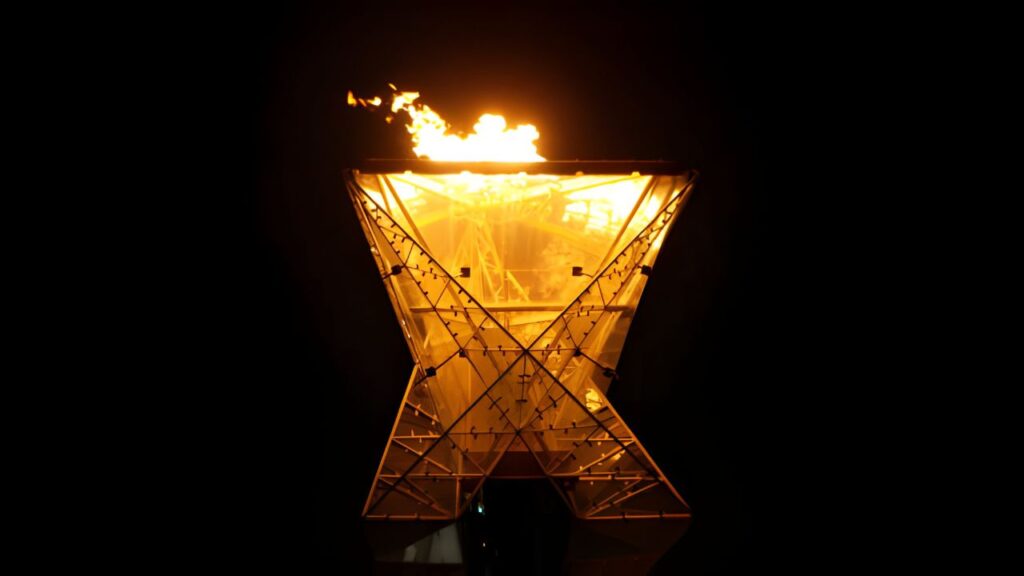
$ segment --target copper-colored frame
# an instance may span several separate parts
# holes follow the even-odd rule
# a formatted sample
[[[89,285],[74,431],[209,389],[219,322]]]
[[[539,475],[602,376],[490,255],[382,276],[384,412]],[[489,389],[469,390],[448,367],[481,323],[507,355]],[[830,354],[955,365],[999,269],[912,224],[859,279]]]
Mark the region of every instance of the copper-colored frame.
[[[589,520],[690,518],[689,507],[603,395],[614,376],[618,353],[603,354],[599,348],[613,331],[621,344],[660,243],[692,194],[697,173],[666,162],[615,162],[465,163],[391,160],[368,162],[346,173],[346,184],[416,362],[362,514],[368,519],[407,520],[450,520],[461,516],[488,477],[547,477],[577,517]],[[390,178],[403,174],[458,174],[466,170],[476,174],[525,174],[577,176],[585,174],[651,176],[611,246],[625,246],[607,256],[579,294],[566,306],[486,306],[472,293],[460,271],[447,269],[435,258]],[[520,343],[507,326],[510,313],[552,313],[549,325],[532,341]],[[430,386],[463,386],[455,381],[455,365],[462,365],[474,384],[466,384],[466,398],[456,412],[441,416],[444,391],[432,391]],[[657,182],[666,190],[655,214],[631,240],[622,236]],[[532,457],[533,466],[509,465],[515,455]],[[451,324],[468,327],[472,333],[460,335]],[[587,337],[600,329],[605,335],[589,342]],[[617,302],[620,292],[629,298],[625,303]]]

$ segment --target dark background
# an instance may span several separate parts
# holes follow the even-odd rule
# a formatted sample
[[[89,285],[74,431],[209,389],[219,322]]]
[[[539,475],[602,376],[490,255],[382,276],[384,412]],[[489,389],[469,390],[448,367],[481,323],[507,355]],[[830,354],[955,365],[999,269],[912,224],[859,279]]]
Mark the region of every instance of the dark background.
[[[858,115],[839,73],[842,60],[826,40],[843,28],[842,14],[698,3],[653,8],[626,1],[558,5],[405,3],[382,8],[302,3],[189,14],[165,50],[168,124],[177,124],[167,205],[182,217],[171,240],[163,308],[169,322],[157,341],[170,355],[158,374],[160,404],[171,407],[173,427],[161,434],[167,458],[154,499],[161,501],[159,541],[169,545],[148,562],[288,573],[368,573],[370,556],[358,519],[412,364],[341,182],[343,169],[362,157],[410,157],[408,135],[379,115],[345,106],[345,93],[387,97],[386,82],[422,93],[422,99],[458,128],[469,128],[480,113],[495,112],[539,127],[539,152],[549,159],[673,159],[702,172],[695,195],[666,242],[630,333],[610,399],[695,511],[694,526],[658,565],[654,573],[733,574],[771,567],[819,571],[849,564],[862,554],[839,551],[866,520],[852,493],[838,418],[848,413],[849,369],[834,358],[845,342],[836,327],[853,307],[834,290],[846,281],[836,271],[843,254],[831,244],[843,205],[833,196],[848,173],[834,170],[848,127]]]

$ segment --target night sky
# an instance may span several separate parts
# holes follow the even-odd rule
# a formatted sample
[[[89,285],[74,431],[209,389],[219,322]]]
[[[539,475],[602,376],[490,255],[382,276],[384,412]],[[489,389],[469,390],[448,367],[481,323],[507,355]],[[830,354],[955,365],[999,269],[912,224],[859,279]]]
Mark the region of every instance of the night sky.
[[[539,152],[549,159],[675,160],[702,173],[695,194],[667,239],[632,327],[609,398],[694,510],[694,526],[655,569],[654,574],[747,574],[767,568],[821,568],[843,560],[831,552],[842,507],[826,462],[836,449],[821,427],[843,403],[830,387],[843,375],[830,364],[831,340],[823,326],[837,303],[826,296],[824,270],[833,256],[817,235],[832,218],[818,197],[836,178],[825,168],[822,133],[839,127],[824,78],[830,63],[811,42],[828,30],[807,30],[783,10],[693,3],[647,9],[632,2],[587,2],[556,8],[512,2],[499,7],[420,2],[377,8],[302,3],[195,15],[169,52],[182,63],[173,89],[189,95],[177,114],[191,122],[190,149],[195,161],[178,200],[199,224],[183,227],[180,243],[192,254],[174,280],[189,286],[179,333],[188,337],[175,396],[184,409],[174,476],[166,491],[186,506],[167,523],[180,551],[212,553],[220,568],[302,574],[360,574],[370,572],[370,549],[360,537],[360,513],[408,378],[412,363],[342,183],[342,171],[360,158],[411,158],[407,133],[377,115],[345,106],[346,91],[387,97],[387,82],[412,91],[455,126],[468,129],[482,112],[503,113],[511,123],[534,123],[541,133]]]

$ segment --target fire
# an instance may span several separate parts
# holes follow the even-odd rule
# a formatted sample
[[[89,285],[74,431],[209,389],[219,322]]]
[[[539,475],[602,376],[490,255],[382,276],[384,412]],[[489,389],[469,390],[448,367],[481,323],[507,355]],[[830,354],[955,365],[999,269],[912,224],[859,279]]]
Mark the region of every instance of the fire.
[[[412,138],[414,153],[419,157],[441,161],[540,162],[546,159],[537,153],[536,142],[539,138],[539,133],[535,126],[526,123],[510,129],[503,115],[483,114],[474,126],[474,132],[464,136],[451,132],[451,126],[438,114],[425,104],[415,102],[421,95],[417,92],[401,92],[391,85],[395,91],[386,121],[390,123],[396,113],[404,110],[411,118],[406,127]],[[347,100],[349,105],[376,108],[382,104],[381,98],[364,99],[356,97],[349,90]]]

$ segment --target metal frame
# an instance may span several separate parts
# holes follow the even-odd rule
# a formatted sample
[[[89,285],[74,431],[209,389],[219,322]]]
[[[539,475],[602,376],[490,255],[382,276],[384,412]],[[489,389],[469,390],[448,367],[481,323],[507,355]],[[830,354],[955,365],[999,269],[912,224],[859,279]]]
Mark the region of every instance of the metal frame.
[[[696,174],[664,162],[551,162],[523,164],[372,160],[346,173],[346,184],[416,363],[362,513],[365,518],[385,520],[451,520],[460,516],[509,452],[528,452],[576,516],[586,520],[619,519],[690,518],[689,507],[607,400],[602,390],[587,388],[585,398],[579,386],[569,383],[577,372],[588,370],[615,379],[614,367],[599,362],[603,336],[615,327],[626,330],[642,289],[641,278],[649,272],[657,252],[651,247],[667,233],[693,192]],[[607,254],[585,288],[531,342],[521,342],[495,316],[512,312],[549,312],[558,309],[549,305],[484,306],[455,274],[450,273],[433,257],[421,233],[389,178],[404,173],[457,174],[465,170],[478,174],[626,174],[677,178],[672,195],[666,195],[654,217],[622,249]],[[445,404],[429,386],[456,386],[450,375],[456,364],[467,369],[469,379],[485,385],[459,412],[443,417],[439,407]],[[614,249],[656,180],[652,177],[610,246]],[[358,183],[358,175],[374,174],[379,182],[378,202]],[[437,329],[425,336],[412,334],[418,318],[428,318]],[[456,321],[472,333],[459,335],[450,325]],[[441,359],[431,347],[453,351]],[[487,430],[475,426],[491,422]],[[444,340],[445,348],[430,339]],[[489,441],[490,449],[477,449]]]
[[[585,161],[505,162],[457,162],[411,159],[367,159],[352,168],[361,172],[372,174],[395,174],[409,171],[419,174],[456,174],[467,171],[477,174],[514,174],[522,172],[529,174],[574,175],[579,173],[608,175],[617,174],[631,174],[635,172],[645,175],[678,175],[690,173],[695,175],[696,171],[690,170],[678,163],[669,161],[617,161],[613,160]]]

